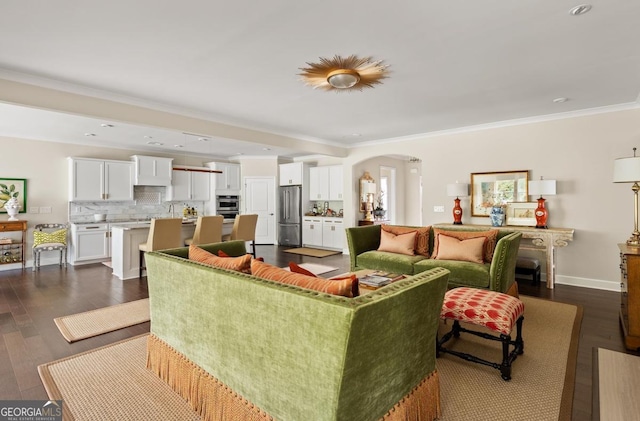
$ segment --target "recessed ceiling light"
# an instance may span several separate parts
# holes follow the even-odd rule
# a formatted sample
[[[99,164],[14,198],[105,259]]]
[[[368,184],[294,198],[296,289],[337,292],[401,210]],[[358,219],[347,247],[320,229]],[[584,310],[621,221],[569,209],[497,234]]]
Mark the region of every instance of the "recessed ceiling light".
[[[266,147],[261,149],[264,151],[268,151],[272,149],[270,148],[268,148]]]
[[[85,133],[84,136],[91,137],[93,137],[97,135],[93,133],[92,133]]]
[[[351,133],[353,134],[350,136],[357,137],[363,136],[359,133]]]
[[[558,97],[553,100],[554,103],[563,103],[568,101],[569,99],[565,97]]]
[[[146,135],[143,137],[146,139],[151,139],[154,137]]]
[[[587,4],[584,4],[573,7],[569,12],[569,13],[574,16],[578,16],[586,13],[590,11],[592,7],[591,5]]]
[[[176,148],[183,148],[184,146],[185,145],[181,145],[177,144],[173,146]]]
[[[160,142],[153,141],[149,141],[148,143],[147,141],[147,144],[152,145],[159,146],[163,146],[164,144]]]
[[[238,152],[238,153],[235,154],[237,155],[243,155],[243,153],[242,152]]]
[[[201,137],[197,139],[200,141],[205,142],[206,142],[210,140],[210,139],[203,137]]]
[[[101,127],[107,128],[111,128],[115,126],[114,125],[105,123],[103,123],[102,122]]]

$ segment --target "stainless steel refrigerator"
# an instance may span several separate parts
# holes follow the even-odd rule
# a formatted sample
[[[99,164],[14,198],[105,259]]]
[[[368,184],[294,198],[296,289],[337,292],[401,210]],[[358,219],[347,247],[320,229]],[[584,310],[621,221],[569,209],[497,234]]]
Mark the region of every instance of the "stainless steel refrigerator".
[[[301,186],[284,186],[279,188],[279,208],[278,231],[278,240],[280,245],[293,246],[297,247],[301,246],[302,232],[301,224],[302,220],[302,207]]]

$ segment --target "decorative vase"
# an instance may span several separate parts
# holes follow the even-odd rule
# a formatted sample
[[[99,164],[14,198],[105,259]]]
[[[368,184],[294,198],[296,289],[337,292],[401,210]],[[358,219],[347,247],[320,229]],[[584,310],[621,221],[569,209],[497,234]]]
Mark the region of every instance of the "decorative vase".
[[[15,197],[10,199],[5,203],[4,207],[6,210],[9,216],[9,221],[17,221],[16,215],[19,213],[21,206],[17,199]]]
[[[495,206],[491,208],[490,218],[492,226],[500,227],[504,224],[505,220],[504,208],[503,208],[499,206]]]
[[[384,209],[380,208],[375,208],[377,209],[374,209],[373,213],[376,219],[382,219],[384,216],[386,211]]]

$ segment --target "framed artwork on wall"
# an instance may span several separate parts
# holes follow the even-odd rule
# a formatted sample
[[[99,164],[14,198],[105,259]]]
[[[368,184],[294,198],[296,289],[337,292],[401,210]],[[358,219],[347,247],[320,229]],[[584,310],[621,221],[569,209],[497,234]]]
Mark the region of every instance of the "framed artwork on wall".
[[[513,202],[507,204],[506,215],[506,225],[519,226],[536,226],[535,209],[538,207],[537,202]]]
[[[0,213],[8,213],[4,207],[4,206],[7,201],[12,198],[16,198],[19,202],[21,206],[19,213],[27,213],[27,179],[8,178],[0,177]]]
[[[494,205],[503,205],[513,202],[527,202],[528,198],[528,170],[523,170],[519,171],[471,173],[471,200],[472,216],[485,217],[489,216]]]

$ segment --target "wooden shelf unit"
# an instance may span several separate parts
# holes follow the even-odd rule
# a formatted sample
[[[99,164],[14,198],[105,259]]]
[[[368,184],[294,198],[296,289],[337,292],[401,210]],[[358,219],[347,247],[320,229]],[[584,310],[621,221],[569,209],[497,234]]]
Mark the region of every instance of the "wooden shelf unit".
[[[621,265],[620,263],[621,275],[621,297],[620,320],[623,329],[625,348],[632,350],[640,350],[640,248],[636,247],[630,247],[625,244],[618,244],[620,251]]]
[[[9,244],[0,244],[0,264],[22,263],[22,269],[25,270],[25,251],[26,243],[27,221],[23,220],[16,221],[4,221],[0,222],[0,233],[5,232],[13,232],[22,231],[20,242],[13,241]]]

